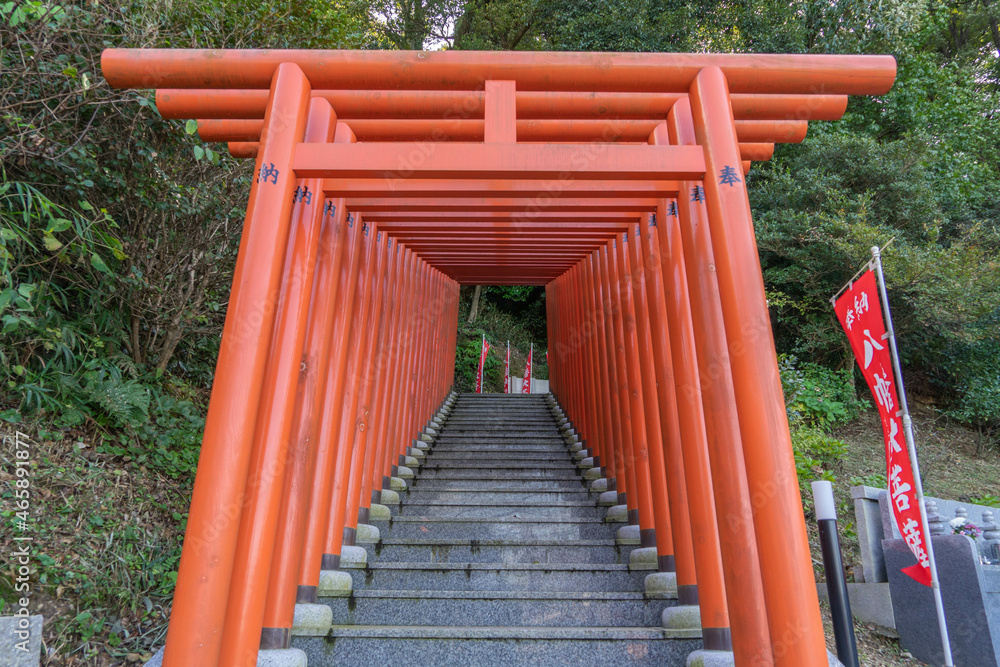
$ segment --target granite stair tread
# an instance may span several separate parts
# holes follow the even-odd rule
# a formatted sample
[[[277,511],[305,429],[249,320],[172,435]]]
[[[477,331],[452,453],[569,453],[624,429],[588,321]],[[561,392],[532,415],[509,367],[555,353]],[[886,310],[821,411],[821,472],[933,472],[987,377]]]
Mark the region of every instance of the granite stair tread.
[[[623,661],[635,666],[684,666],[688,654],[702,647],[700,630],[671,630],[662,628],[661,613],[678,602],[669,595],[646,595],[643,583],[649,567],[630,565],[633,546],[617,544],[617,525],[608,523],[596,493],[591,492],[544,396],[459,394],[450,412],[429,432],[422,459],[390,520],[372,521],[382,536],[376,544],[366,544],[367,562],[344,566],[354,583],[350,597],[319,597],[332,611],[334,624],[325,636],[295,636],[292,645],[306,651],[310,665],[367,666],[401,659],[420,665],[601,665]]]

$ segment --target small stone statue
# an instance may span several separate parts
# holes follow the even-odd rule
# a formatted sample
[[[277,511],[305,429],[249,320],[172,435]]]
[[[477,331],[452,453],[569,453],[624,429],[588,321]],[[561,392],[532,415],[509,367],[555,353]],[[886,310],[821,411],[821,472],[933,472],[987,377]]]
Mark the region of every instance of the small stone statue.
[[[948,531],[948,524],[938,512],[937,502],[928,499],[925,504],[927,513],[928,525],[931,535],[945,535]]]
[[[983,524],[982,528],[984,540],[988,542],[1000,542],[1000,525],[996,524],[994,512],[987,510],[983,512],[982,518]]]
[[[982,519],[983,527],[982,554],[989,564],[1000,565],[1000,525],[997,524],[994,513],[988,510],[983,512]]]

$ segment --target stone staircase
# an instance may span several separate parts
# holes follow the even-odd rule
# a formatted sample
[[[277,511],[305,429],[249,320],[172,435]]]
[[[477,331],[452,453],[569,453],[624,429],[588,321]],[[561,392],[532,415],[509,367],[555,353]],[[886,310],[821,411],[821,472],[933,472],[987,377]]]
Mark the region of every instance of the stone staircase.
[[[378,544],[366,545],[368,561],[347,569],[354,581],[351,597],[319,598],[333,609],[333,627],[326,637],[296,637],[292,645],[306,651],[310,666],[375,666],[401,660],[414,665],[684,665],[687,654],[702,647],[698,631],[664,630],[661,612],[676,601],[666,596],[648,595],[643,588],[647,571],[629,567],[631,546],[618,545],[615,534],[622,524],[607,521],[596,493],[591,494],[558,427],[545,395],[459,395],[439,434],[428,444],[420,465],[389,521],[373,521],[382,534]]]

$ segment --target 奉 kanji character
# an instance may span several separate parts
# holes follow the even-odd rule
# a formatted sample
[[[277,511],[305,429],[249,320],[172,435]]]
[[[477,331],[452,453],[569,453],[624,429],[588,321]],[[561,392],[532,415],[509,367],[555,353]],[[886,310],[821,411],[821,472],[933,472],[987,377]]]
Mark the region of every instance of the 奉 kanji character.
[[[667,215],[676,217],[678,214],[678,210],[676,201],[670,201],[667,207]]]
[[[732,167],[727,165],[720,170],[720,185],[725,184],[734,187],[736,183],[741,183],[742,181],[737,177],[738,172]]]
[[[705,192],[703,186],[697,185],[692,188],[691,201],[694,202],[701,202],[705,200]]]

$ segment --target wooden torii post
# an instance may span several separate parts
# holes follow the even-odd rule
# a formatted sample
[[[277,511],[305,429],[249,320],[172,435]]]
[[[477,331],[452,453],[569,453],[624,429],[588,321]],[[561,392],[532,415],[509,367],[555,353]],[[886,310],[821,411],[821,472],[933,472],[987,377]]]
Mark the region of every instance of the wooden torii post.
[[[622,492],[662,570],[676,570],[681,601],[700,605],[705,648],[734,651],[739,665],[826,665],[826,653],[790,440],[745,182],[751,161],[770,159],[775,143],[802,141],[809,120],[836,120],[846,109],[847,95],[881,95],[893,85],[895,60],[881,56],[323,51],[112,50],[101,58],[104,76],[114,88],[155,88],[163,117],[196,119],[203,140],[227,142],[234,156],[255,158],[254,174],[188,522],[165,654],[165,665],[253,665],[259,647],[286,646],[294,601],[314,599],[319,567],[335,563],[407,441],[451,387],[459,284],[546,285],[552,388],[578,422],[605,488]],[[352,356],[342,341],[349,332],[369,343]],[[372,365],[388,349],[396,363]],[[317,361],[299,378],[302,358]]]

